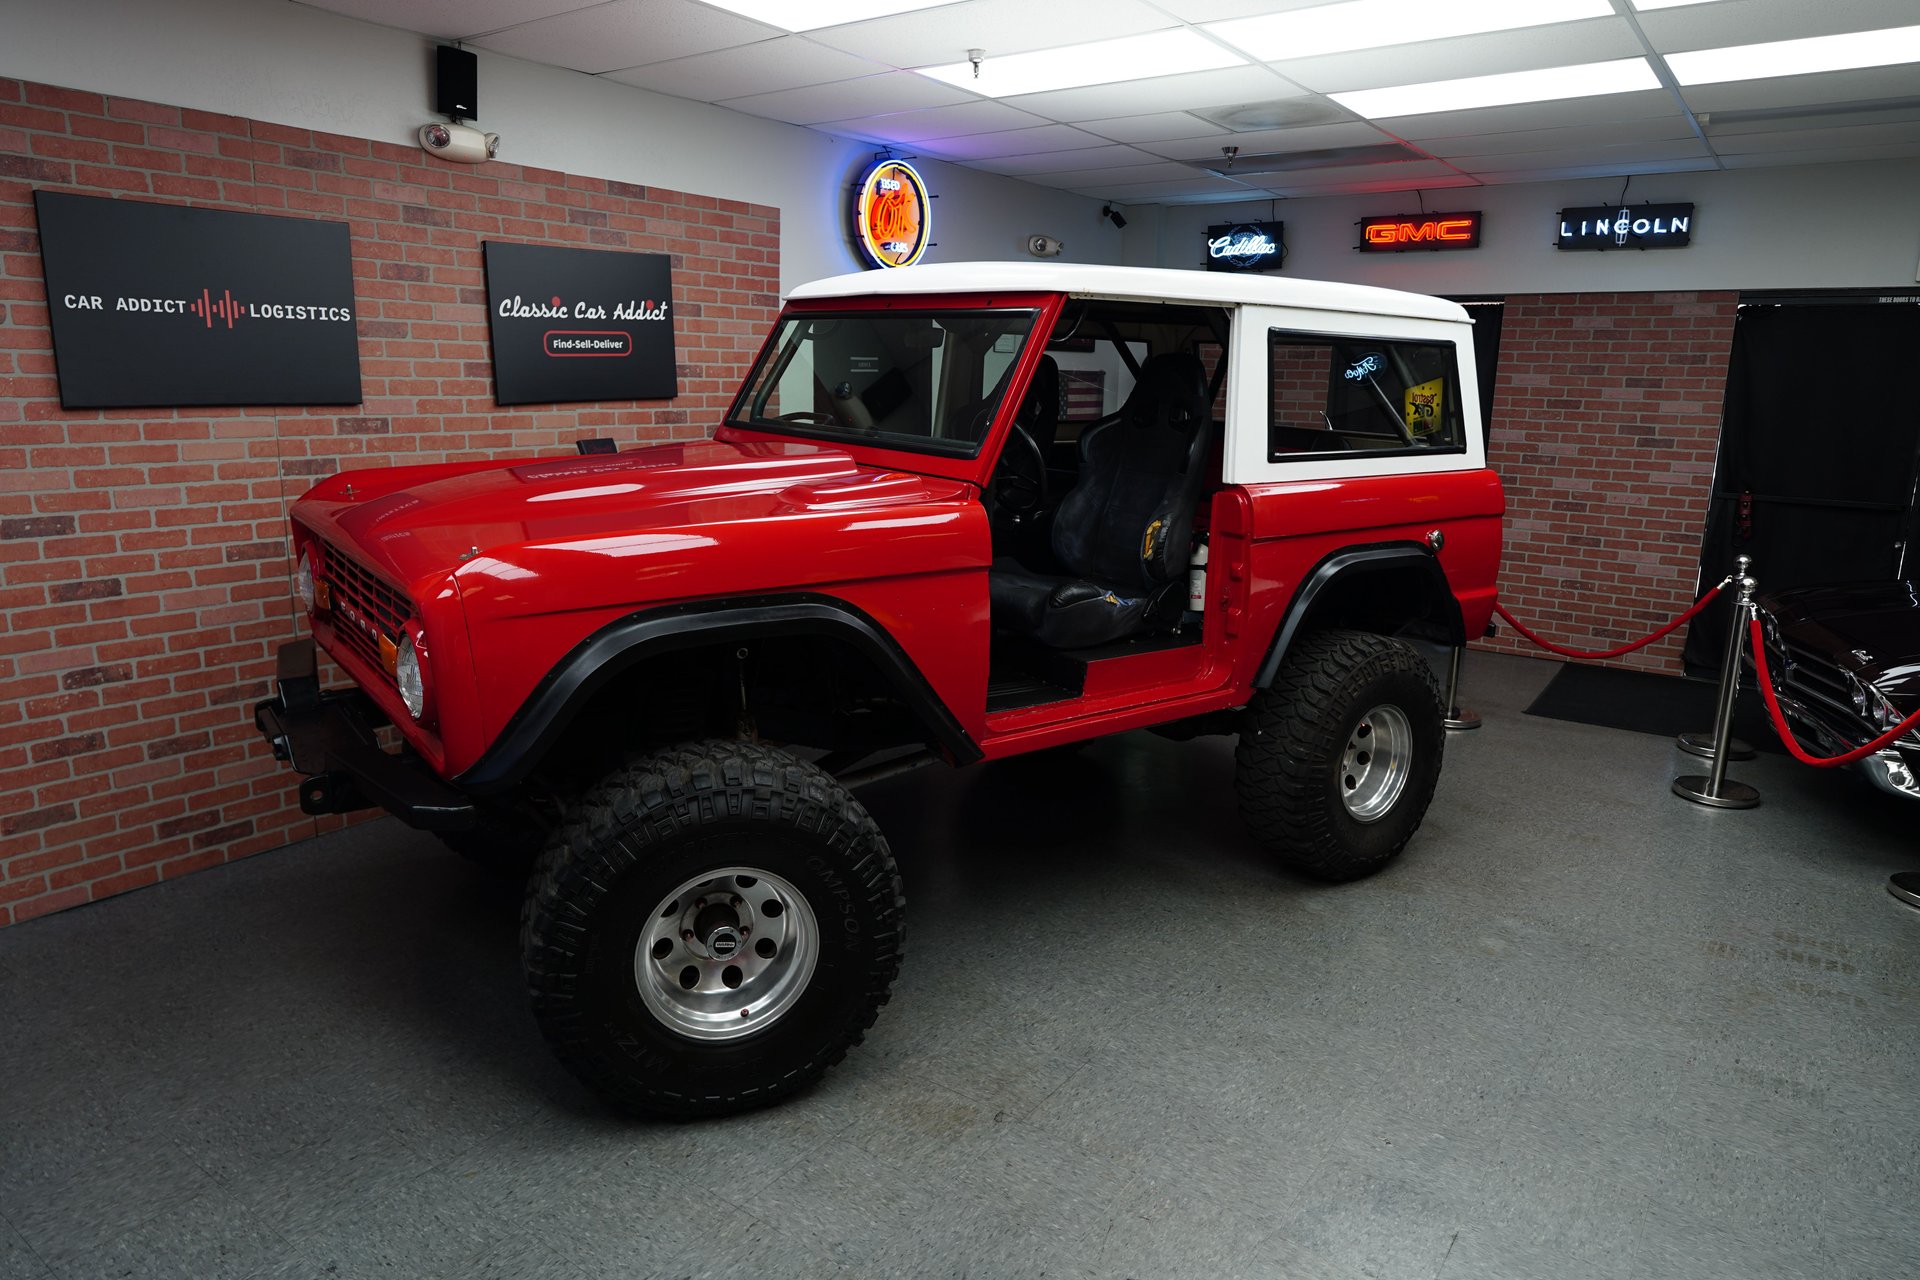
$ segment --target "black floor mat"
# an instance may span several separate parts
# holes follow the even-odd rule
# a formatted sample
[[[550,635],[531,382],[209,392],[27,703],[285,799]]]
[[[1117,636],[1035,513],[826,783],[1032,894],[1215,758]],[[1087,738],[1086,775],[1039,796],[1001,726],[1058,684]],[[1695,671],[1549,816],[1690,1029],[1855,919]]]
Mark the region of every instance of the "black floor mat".
[[[1711,735],[1717,690],[1714,684],[1677,676],[1567,663],[1526,710],[1526,714],[1668,737],[1689,733]],[[1758,692],[1746,687],[1736,701],[1732,735],[1761,750],[1779,753],[1783,750],[1771,728]]]

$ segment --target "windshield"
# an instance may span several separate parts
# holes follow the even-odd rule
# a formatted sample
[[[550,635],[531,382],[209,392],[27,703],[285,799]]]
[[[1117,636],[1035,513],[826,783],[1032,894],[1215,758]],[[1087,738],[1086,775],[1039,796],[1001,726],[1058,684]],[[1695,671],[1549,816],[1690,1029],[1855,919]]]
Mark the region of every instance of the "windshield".
[[[1034,327],[1037,311],[1023,309],[908,313],[887,311],[788,314],[783,318],[727,418],[731,425],[783,433],[970,457],[977,453],[1007,388],[1011,373]]]

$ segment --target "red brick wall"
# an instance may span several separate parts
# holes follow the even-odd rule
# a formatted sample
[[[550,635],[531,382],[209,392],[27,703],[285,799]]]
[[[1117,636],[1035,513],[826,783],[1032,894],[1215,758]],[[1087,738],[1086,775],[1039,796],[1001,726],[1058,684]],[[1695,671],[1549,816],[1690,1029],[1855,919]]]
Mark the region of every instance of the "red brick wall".
[[[778,302],[777,210],[519,166],[441,164],[410,148],[0,78],[0,614],[0,926],[298,840],[320,828],[292,803],[291,775],[269,759],[250,722],[251,703],[267,694],[274,646],[295,634],[288,584],[285,507],[316,480],[342,468],[567,450],[580,435],[611,435],[622,442],[703,436],[717,417]],[[62,410],[58,401],[31,193],[37,188],[348,221],[350,225],[365,403],[345,409]],[[674,401],[497,408],[492,401],[481,243],[485,239],[671,253],[681,393]]]
[[[1508,297],[1504,313],[1489,459],[1504,481],[1508,500],[1507,549],[1500,583],[1501,601],[1536,633],[1563,646],[1589,650],[1609,649],[1653,631],[1691,604],[1715,460],[1737,300],[1732,291]],[[1609,664],[1677,672],[1683,631]],[[1501,636],[1483,647],[1545,656],[1503,624]]]

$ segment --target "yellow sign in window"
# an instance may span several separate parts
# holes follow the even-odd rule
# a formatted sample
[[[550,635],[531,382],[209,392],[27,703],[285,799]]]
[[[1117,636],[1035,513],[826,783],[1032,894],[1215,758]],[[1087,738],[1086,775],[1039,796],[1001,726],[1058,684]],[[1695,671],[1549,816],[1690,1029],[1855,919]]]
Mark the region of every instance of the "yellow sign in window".
[[[1441,425],[1440,416],[1445,387],[1445,378],[1437,378],[1430,381],[1408,387],[1404,394],[1404,418],[1409,434],[1417,439],[1435,433]]]

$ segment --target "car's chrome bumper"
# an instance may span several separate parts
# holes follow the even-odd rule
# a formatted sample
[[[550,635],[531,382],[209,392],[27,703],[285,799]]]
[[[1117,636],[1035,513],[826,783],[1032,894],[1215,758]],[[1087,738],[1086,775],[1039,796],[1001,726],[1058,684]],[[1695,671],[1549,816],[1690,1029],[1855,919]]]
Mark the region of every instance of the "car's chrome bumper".
[[[1791,725],[1805,736],[1801,744],[1827,755],[1843,754],[1862,745],[1863,739],[1851,739],[1821,711],[1786,694],[1777,694],[1781,707]],[[1920,801],[1920,777],[1898,750],[1888,747],[1862,760],[1857,766],[1875,785],[1893,794]],[[1846,732],[1860,733],[1865,726],[1847,726]]]

